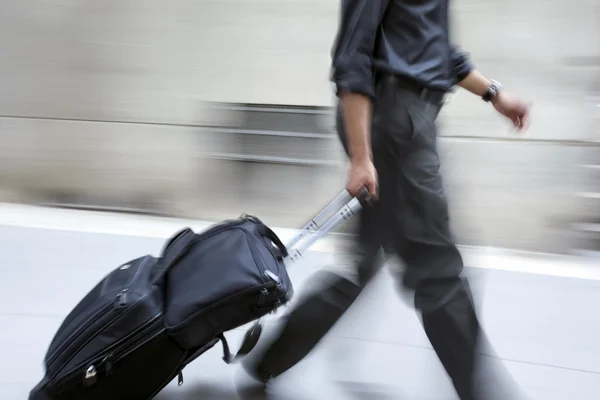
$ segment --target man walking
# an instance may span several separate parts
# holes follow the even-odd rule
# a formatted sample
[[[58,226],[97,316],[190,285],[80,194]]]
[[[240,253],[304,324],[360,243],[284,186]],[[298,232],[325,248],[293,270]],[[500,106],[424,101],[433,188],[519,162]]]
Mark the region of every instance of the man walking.
[[[301,360],[321,339],[354,301],[382,263],[379,255],[382,248],[397,254],[407,266],[401,283],[414,292],[414,305],[421,314],[425,332],[449,376],[461,400],[490,399],[475,391],[474,377],[477,370],[476,352],[480,337],[480,326],[474,308],[468,283],[462,276],[463,261],[451,235],[447,204],[439,171],[440,163],[436,145],[436,120],[446,95],[456,84],[480,97],[513,122],[516,128],[523,130],[529,125],[529,107],[516,97],[504,91],[499,83],[487,79],[472,66],[466,54],[449,43],[449,0],[343,0],[339,30],[333,53],[333,77],[339,100],[339,124],[350,160],[347,188],[354,195],[367,186],[372,198],[370,204],[362,211],[359,236],[360,260],[357,267],[359,283],[328,273],[325,286],[301,301],[288,316],[283,329],[255,361],[246,365],[247,371],[264,382],[281,374]]]

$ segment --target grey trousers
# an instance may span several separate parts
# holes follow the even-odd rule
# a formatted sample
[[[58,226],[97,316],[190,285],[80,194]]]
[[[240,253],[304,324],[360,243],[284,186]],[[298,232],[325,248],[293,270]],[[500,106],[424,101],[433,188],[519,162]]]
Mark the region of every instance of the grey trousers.
[[[387,77],[380,81],[373,118],[372,143],[375,165],[379,176],[380,199],[362,210],[357,246],[360,250],[358,268],[359,284],[332,272],[320,272],[311,279],[319,289],[298,303],[289,314],[283,328],[258,362],[255,374],[265,381],[286,371],[306,356],[325,335],[356,299],[383,263],[381,248],[400,257],[406,266],[401,282],[404,287],[414,291],[414,307],[421,313],[424,329],[441,362],[449,375],[461,400],[481,399],[474,392],[475,355],[480,331],[468,283],[462,276],[463,261],[450,232],[448,207],[439,170],[440,162],[436,146],[437,135],[435,122],[441,107],[423,99],[416,93],[399,85],[396,77]],[[339,125],[342,140],[345,135]]]

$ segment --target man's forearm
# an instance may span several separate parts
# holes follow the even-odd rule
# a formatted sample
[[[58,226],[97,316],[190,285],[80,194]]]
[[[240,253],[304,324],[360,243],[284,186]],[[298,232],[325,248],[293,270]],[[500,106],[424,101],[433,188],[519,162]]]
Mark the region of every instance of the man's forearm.
[[[491,81],[478,71],[474,69],[461,81],[458,84],[459,86],[472,93],[478,96],[483,96],[487,91],[490,86]]]
[[[351,161],[359,162],[372,159],[370,130],[371,132],[372,102],[369,97],[359,94],[344,92],[339,95],[342,107],[343,117],[348,144],[349,155]]]

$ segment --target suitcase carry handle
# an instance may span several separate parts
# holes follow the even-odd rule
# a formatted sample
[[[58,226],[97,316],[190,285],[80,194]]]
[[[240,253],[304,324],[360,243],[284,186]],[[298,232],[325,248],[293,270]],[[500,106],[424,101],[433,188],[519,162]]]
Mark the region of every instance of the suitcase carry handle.
[[[277,248],[280,254],[281,258],[285,258],[288,256],[288,252],[287,248],[276,234],[268,226],[264,225],[260,225],[260,234],[271,241]]]

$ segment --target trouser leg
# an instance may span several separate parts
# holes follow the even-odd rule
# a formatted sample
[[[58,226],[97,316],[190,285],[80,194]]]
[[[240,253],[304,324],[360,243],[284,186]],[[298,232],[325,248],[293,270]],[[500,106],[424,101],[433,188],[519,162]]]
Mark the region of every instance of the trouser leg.
[[[256,374],[263,380],[278,376],[299,362],[316,346],[360,295],[363,289],[381,267],[385,260],[380,253],[380,242],[385,232],[381,230],[381,222],[377,220],[379,214],[377,205],[365,207],[359,214],[359,225],[356,245],[358,262],[356,267],[357,277],[356,281],[330,271],[320,271],[303,283],[311,292],[299,301],[285,318],[283,326],[257,363]],[[343,126],[338,117],[338,131],[345,149]]]
[[[354,302],[362,291],[362,287],[356,284],[351,280],[332,272],[322,272],[315,275],[312,280],[318,285],[325,286],[315,291],[297,304],[287,317],[281,331],[272,343],[259,363],[257,369],[258,376],[264,381],[282,374],[302,360],[321,340],[330,330],[345,312]]]
[[[374,157],[380,178],[380,198],[387,216],[386,220],[393,225],[393,234],[396,251],[406,265],[402,283],[414,291],[416,308],[420,311],[425,332],[451,379],[461,400],[475,399],[473,389],[475,366],[475,357],[480,329],[474,308],[468,283],[461,275],[463,268],[462,258],[453,241],[449,226],[448,208],[439,171],[440,163],[436,147],[436,135],[435,120],[440,108],[427,102],[411,92],[390,85],[382,88],[374,118]]]

